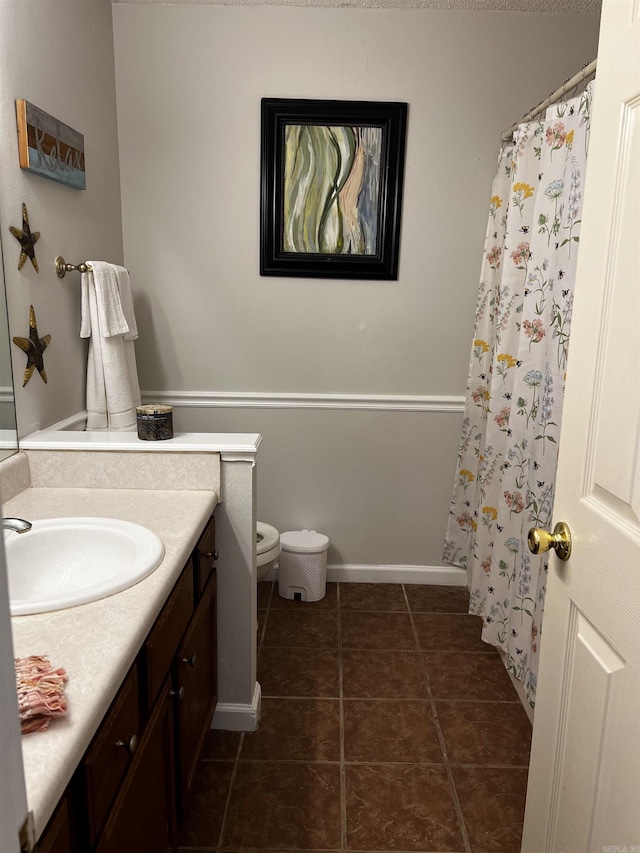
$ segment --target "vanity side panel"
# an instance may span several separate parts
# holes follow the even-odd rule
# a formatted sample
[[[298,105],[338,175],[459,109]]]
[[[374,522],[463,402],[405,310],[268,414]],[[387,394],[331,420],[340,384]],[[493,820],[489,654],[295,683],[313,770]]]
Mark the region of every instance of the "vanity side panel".
[[[253,731],[257,726],[259,714],[259,688],[256,682],[257,592],[256,571],[256,469],[254,463],[245,461],[223,461],[222,485],[224,500],[216,510],[216,546],[220,556],[217,562],[218,620],[218,702],[212,727],[218,729]]]

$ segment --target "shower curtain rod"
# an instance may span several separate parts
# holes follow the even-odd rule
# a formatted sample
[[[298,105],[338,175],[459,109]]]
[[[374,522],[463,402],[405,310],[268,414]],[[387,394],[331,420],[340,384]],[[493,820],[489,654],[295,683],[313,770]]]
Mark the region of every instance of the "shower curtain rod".
[[[550,95],[534,109],[528,113],[508,130],[503,132],[501,137],[502,141],[507,142],[512,138],[514,132],[521,123],[525,123],[535,118],[543,112],[551,105],[557,102],[571,90],[588,77],[595,73],[597,65],[597,59],[594,60],[583,67],[583,69],[567,81],[558,89]]]

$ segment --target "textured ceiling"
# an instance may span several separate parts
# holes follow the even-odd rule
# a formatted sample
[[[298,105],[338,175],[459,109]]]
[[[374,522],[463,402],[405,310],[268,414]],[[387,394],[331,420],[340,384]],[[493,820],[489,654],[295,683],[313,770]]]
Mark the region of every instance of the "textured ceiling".
[[[112,0],[112,3],[127,3],[177,5],[266,6],[352,7],[373,8],[419,8],[476,11],[507,11],[545,13],[599,13],[601,8],[601,0]]]

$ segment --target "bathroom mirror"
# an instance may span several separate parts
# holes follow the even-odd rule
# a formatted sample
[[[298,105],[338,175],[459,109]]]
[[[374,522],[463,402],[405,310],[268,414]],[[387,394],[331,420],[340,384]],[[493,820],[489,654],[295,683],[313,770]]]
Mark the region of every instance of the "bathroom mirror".
[[[15,453],[18,449],[15,402],[12,374],[11,352],[5,286],[4,265],[0,239],[0,461]]]

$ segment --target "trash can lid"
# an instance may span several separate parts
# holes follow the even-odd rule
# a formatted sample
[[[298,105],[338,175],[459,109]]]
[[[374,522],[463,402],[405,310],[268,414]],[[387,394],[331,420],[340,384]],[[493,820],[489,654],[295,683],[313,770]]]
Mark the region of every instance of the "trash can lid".
[[[288,551],[299,553],[321,552],[327,550],[329,546],[329,539],[326,535],[307,529],[299,531],[288,531],[281,534],[280,539],[282,549]]]

